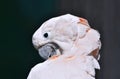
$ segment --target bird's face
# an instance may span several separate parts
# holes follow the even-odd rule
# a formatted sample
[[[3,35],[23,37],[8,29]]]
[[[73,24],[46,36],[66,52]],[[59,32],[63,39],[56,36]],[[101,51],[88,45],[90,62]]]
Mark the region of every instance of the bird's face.
[[[94,30],[92,30],[88,32],[88,31],[90,28],[87,23],[87,22],[83,20],[85,19],[81,19],[78,17],[71,15],[67,14],[69,15],[64,15],[59,17],[53,18],[49,20],[42,24],[40,28],[34,33],[32,41],[33,41],[33,44],[38,51],[42,58],[47,59],[54,55],[60,55],[72,52],[73,53],[74,50],[74,53],[76,48],[76,50],[78,50],[83,51],[81,50],[85,50],[84,53],[87,52],[89,52],[85,54],[87,54],[100,46],[97,43],[98,39],[99,41],[99,36],[98,32],[97,32]],[[73,47],[74,49],[73,52],[72,50]]]
[[[70,51],[71,48],[73,44],[73,40],[74,42],[76,35],[77,37],[77,32],[76,30],[78,29],[76,29],[71,25],[72,24],[63,19],[58,18],[54,18],[52,19],[51,19],[44,23],[42,25],[34,34],[32,39],[34,47],[37,49],[41,57],[45,58],[43,59],[48,59],[50,57],[54,55],[60,55],[64,53],[66,51]]]

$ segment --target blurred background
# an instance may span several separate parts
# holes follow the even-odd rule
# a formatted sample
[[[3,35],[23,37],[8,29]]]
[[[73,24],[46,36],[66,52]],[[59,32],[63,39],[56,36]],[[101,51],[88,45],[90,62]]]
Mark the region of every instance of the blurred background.
[[[45,61],[43,60],[42,60],[38,54],[38,53],[34,48],[32,44],[32,36],[33,34],[39,27],[43,22],[53,17],[68,13],[70,13],[87,19],[92,28],[97,29],[101,34],[102,48],[100,52],[101,54],[100,64],[101,66],[101,70],[97,70],[96,78],[99,79],[120,79],[120,41],[119,43],[120,37],[120,8],[119,10],[120,4],[120,0],[1,0],[0,3],[0,36],[1,34],[0,41],[0,70],[0,79],[26,79],[31,68],[38,63]]]

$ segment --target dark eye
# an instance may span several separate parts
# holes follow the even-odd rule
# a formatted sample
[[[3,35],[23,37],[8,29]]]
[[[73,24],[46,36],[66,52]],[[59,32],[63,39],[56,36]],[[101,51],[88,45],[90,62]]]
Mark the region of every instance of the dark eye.
[[[48,33],[44,33],[44,37],[47,38],[48,37]]]

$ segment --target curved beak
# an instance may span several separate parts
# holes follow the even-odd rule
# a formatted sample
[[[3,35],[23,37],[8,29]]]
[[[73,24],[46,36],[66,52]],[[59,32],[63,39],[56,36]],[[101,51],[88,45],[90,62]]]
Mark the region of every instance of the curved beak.
[[[54,55],[60,55],[61,53],[61,51],[59,49],[60,47],[55,43],[48,43],[46,44],[45,44],[39,47],[38,50],[39,54],[43,59],[47,59],[53,56]],[[59,50],[59,52],[57,51]]]

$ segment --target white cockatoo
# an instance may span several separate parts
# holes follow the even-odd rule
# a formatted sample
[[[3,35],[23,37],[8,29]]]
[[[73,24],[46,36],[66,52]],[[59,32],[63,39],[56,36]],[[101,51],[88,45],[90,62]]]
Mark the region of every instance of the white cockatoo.
[[[100,47],[101,49],[100,35],[98,32],[90,27],[86,19],[75,16],[70,14],[65,14],[67,15],[64,15],[57,17],[51,19],[42,24],[40,28],[35,32],[32,39],[33,43],[33,44],[38,51],[41,56],[42,57],[47,60],[42,63],[40,63],[33,67],[30,72],[27,78],[28,79],[95,79],[95,69],[100,69],[99,62],[98,64],[99,52],[98,54]]]

